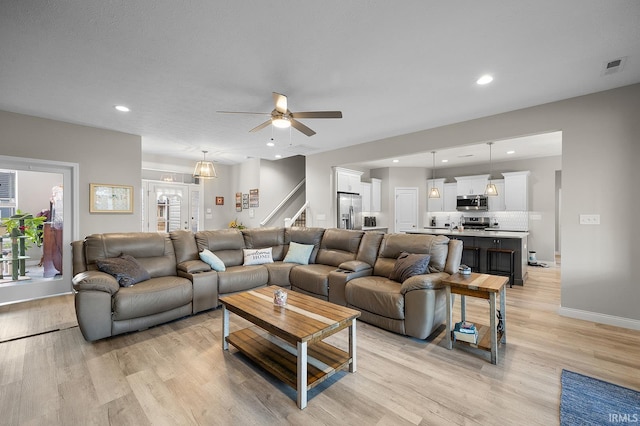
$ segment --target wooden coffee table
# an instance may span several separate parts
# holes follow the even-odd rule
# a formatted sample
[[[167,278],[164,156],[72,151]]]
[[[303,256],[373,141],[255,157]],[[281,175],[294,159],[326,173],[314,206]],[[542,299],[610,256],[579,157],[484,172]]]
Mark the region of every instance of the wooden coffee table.
[[[467,275],[457,273],[442,281],[446,288],[447,299],[446,308],[446,344],[448,349],[452,349],[452,341],[453,327],[451,294],[457,294],[461,295],[461,320],[466,321],[466,296],[476,297],[489,300],[490,304],[489,310],[490,320],[490,326],[476,324],[478,331],[478,339],[477,344],[463,342],[459,343],[483,349],[491,352],[491,364],[497,364],[498,356],[498,338],[506,345],[506,285],[509,281],[508,277],[474,273]],[[496,304],[496,296],[499,292],[500,296],[500,309],[502,325],[502,329],[498,331]]]
[[[356,372],[356,319],[361,312],[288,290],[287,306],[282,307],[274,305],[273,300],[274,291],[282,288],[275,286],[263,288],[220,298],[223,308],[223,349],[228,351],[228,344],[232,345],[260,366],[293,388],[297,390],[297,406],[303,410],[307,404],[307,391],[348,365],[350,372]],[[347,352],[321,341],[345,328],[349,328],[349,347]],[[258,326],[252,327],[229,333],[229,311]]]

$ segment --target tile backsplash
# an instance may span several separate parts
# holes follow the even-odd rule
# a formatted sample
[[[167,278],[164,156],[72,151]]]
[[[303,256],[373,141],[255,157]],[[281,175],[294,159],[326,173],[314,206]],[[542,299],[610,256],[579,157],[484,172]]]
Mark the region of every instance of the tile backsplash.
[[[492,219],[491,222],[497,222],[500,229],[515,231],[529,231],[529,212],[525,211],[512,211],[480,212],[456,212],[441,212],[425,213],[424,226],[431,226],[431,219],[434,215],[436,219],[436,226],[443,227],[450,222],[454,226],[459,225],[463,216],[468,217],[488,217]]]

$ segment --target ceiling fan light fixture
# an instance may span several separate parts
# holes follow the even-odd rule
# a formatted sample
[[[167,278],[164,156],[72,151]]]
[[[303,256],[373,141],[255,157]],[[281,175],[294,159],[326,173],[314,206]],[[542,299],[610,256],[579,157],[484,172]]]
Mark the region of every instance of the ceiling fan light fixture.
[[[291,123],[287,116],[280,116],[272,119],[272,123],[275,127],[282,128],[282,129],[291,127]]]
[[[197,161],[193,174],[194,179],[195,178],[208,179],[217,178],[217,174],[212,161],[206,161],[206,153],[209,151],[203,151],[203,161]]]

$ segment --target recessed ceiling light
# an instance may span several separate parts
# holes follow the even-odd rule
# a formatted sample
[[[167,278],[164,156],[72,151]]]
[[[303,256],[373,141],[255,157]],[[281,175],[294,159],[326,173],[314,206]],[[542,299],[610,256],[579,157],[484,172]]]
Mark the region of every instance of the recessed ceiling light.
[[[277,155],[276,153],[275,158],[282,158],[282,155],[278,154]]]
[[[450,160],[446,159],[441,160],[442,163],[446,163]]]
[[[512,150],[505,152],[508,154],[513,154],[516,152]]]
[[[394,163],[397,163],[401,160],[395,159],[391,161]]]
[[[267,146],[271,147],[275,146],[275,143],[273,142],[269,142],[268,141]]]
[[[488,84],[489,83],[493,81],[493,77],[490,75],[483,75],[477,80],[477,84],[482,85]]]
[[[122,112],[128,112],[131,110],[127,107],[122,105],[116,105],[114,108],[119,111]]]

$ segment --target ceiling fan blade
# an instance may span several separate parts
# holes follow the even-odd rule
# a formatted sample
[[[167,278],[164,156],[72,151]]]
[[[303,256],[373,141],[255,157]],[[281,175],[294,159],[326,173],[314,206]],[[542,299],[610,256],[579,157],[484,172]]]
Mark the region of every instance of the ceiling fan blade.
[[[216,111],[216,113],[233,114],[246,114],[265,115],[270,115],[270,113],[266,112],[254,112],[234,111]]]
[[[296,118],[342,118],[342,111],[313,111],[311,112],[300,112],[290,113],[291,117]]]
[[[317,133],[305,125],[299,122],[294,119],[290,119],[291,125],[294,128],[308,136],[312,136]]]
[[[270,119],[265,122],[257,126],[249,131],[250,132],[256,132],[266,127],[271,124],[271,119]]]
[[[273,98],[275,105],[275,110],[281,113],[282,114],[286,114],[288,110],[287,100],[287,96],[274,92],[272,92]]]

